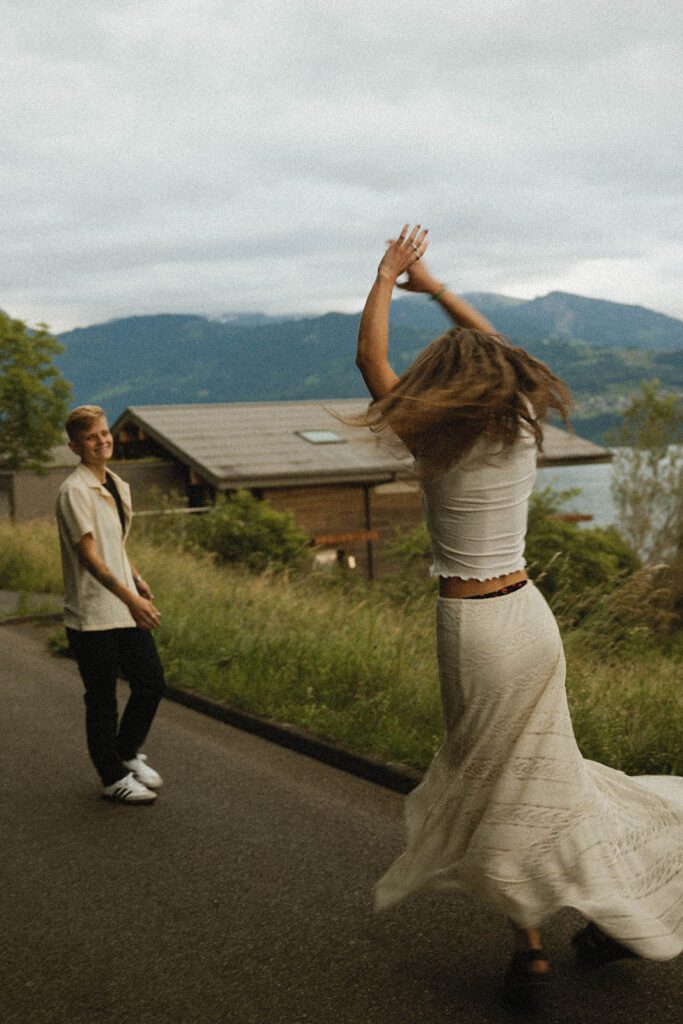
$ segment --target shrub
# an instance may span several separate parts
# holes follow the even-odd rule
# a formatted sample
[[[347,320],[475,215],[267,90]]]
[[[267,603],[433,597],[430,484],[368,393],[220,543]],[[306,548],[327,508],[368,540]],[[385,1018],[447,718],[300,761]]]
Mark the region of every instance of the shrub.
[[[272,565],[296,564],[308,542],[307,536],[296,526],[292,514],[276,511],[264,501],[259,501],[246,491],[240,491],[230,496],[219,496],[213,508],[206,514],[194,517],[186,524],[186,535],[189,542],[200,548],[213,553],[220,562],[242,563],[257,571],[261,571]]]
[[[638,568],[639,560],[614,528],[584,528],[560,518],[562,507],[576,491],[558,492],[549,487],[531,494],[526,554],[530,574],[565,625],[579,621],[602,594],[610,592],[630,573]],[[392,595],[403,598],[432,592],[435,584],[426,577],[431,558],[429,537],[425,524],[421,525],[397,537],[387,548],[387,554],[401,565],[400,571],[387,581],[387,589]]]
[[[551,487],[533,493],[530,504],[526,556],[531,576],[564,624],[579,622],[603,595],[615,589],[626,576],[639,568],[638,558],[614,527],[600,527],[584,528],[561,518],[562,507],[577,491],[556,492]]]
[[[422,523],[410,530],[406,531],[396,530],[392,539],[386,544],[385,552],[388,558],[400,568],[382,579],[382,589],[392,600],[402,602],[430,598],[436,593],[437,580],[429,576],[428,571],[432,558],[430,541],[426,525]]]

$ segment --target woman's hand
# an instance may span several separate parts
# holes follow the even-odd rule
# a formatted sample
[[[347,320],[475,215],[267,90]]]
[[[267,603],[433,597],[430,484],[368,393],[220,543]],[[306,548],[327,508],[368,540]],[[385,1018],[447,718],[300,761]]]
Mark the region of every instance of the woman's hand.
[[[378,267],[378,276],[388,279],[394,284],[399,276],[406,272],[410,273],[410,268],[417,266],[417,262],[425,252],[429,244],[426,237],[428,230],[416,225],[409,232],[409,224],[405,224],[398,238],[389,242],[387,249]]]
[[[399,276],[415,266],[427,247],[427,229],[421,229],[419,224],[410,230],[406,223],[397,239],[390,241],[378,269],[377,276],[368,295],[361,317],[359,329],[356,362],[372,397],[377,400],[385,396],[395,385],[398,378],[388,362],[389,330],[389,315],[394,285]]]
[[[407,268],[406,272],[408,277],[407,281],[397,281],[396,286],[401,289],[411,292],[434,294],[439,291],[442,286],[441,282],[432,275],[423,261],[415,261]]]

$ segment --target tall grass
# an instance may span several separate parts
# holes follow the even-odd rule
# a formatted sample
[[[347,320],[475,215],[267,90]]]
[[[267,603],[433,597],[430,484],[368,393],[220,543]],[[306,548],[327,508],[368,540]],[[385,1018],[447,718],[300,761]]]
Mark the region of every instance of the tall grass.
[[[574,726],[584,756],[618,767],[629,773],[671,773],[683,776],[683,635],[676,609],[675,582],[670,571],[663,573],[646,568],[632,574],[613,592],[602,597],[592,614],[578,628],[565,632],[565,646],[568,662],[568,693]]]
[[[440,736],[440,716],[432,635],[432,609],[425,607],[412,616],[381,599],[381,594],[368,588],[355,596],[310,578],[267,573],[256,576],[239,569],[218,567],[184,552],[167,552],[139,542],[135,550],[136,560],[154,582],[155,601],[162,611],[162,625],[156,635],[170,679],[240,707],[301,725],[353,747],[391,761],[426,765]]]
[[[398,606],[383,596],[381,587],[360,587],[348,593],[313,578],[289,578],[281,574],[256,576],[199,562],[189,555],[138,544],[136,556],[154,582],[164,617],[158,638],[171,679],[236,705],[301,725],[367,753],[420,768],[427,766],[442,735],[434,645],[433,603],[428,598]],[[569,698],[579,745],[586,756],[631,773],[683,773],[683,692],[679,682],[683,665],[683,647],[657,640],[657,628],[666,616],[649,610],[652,595],[641,577],[635,577],[597,607],[592,620],[566,633]]]
[[[442,738],[434,644],[433,600],[428,596],[400,603],[388,597],[381,585],[344,587],[316,577],[266,572],[258,576],[235,567],[220,567],[205,559],[136,536],[133,543],[133,557],[152,584],[163,621],[156,635],[170,680],[236,706],[303,726],[364,753],[423,769]],[[655,581],[637,573],[612,594],[602,597],[593,612],[579,627],[564,631],[568,662],[568,694],[578,742],[585,756],[632,773],[683,773],[683,687],[683,640],[671,632],[670,616]],[[56,531],[51,523],[0,527],[0,588],[54,590],[60,587]]]
[[[668,774],[683,775],[683,694],[681,684],[683,657],[656,651],[609,651],[601,657],[596,651],[589,657],[582,645],[582,637],[570,635],[566,644],[568,660],[568,695],[574,729],[584,757],[621,769],[629,774]]]
[[[62,590],[61,566],[57,533],[54,523],[47,520],[35,520],[14,525],[8,522],[0,522],[0,589],[16,591],[23,593],[52,593],[59,594]]]

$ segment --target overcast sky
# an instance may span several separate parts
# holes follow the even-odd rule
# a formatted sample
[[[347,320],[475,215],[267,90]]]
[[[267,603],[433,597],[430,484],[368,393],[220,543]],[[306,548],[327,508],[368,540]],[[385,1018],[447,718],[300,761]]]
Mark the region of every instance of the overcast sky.
[[[360,309],[386,239],[407,219],[431,228],[430,261],[435,272],[458,290],[496,291],[527,298],[555,289],[642,305],[682,318],[678,131],[681,123],[681,0],[543,0],[344,0],[31,0],[0,0],[3,34],[1,70],[3,233],[0,308],[32,323],[44,319],[56,332],[124,315],[178,311],[214,315],[234,311],[301,313]]]

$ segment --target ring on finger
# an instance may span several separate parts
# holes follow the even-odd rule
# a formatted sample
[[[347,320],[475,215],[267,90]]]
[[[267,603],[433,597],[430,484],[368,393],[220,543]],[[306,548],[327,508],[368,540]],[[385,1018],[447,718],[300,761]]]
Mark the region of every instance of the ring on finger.
[[[415,252],[419,252],[419,246],[415,245],[415,243],[411,241],[410,243],[412,247]]]

